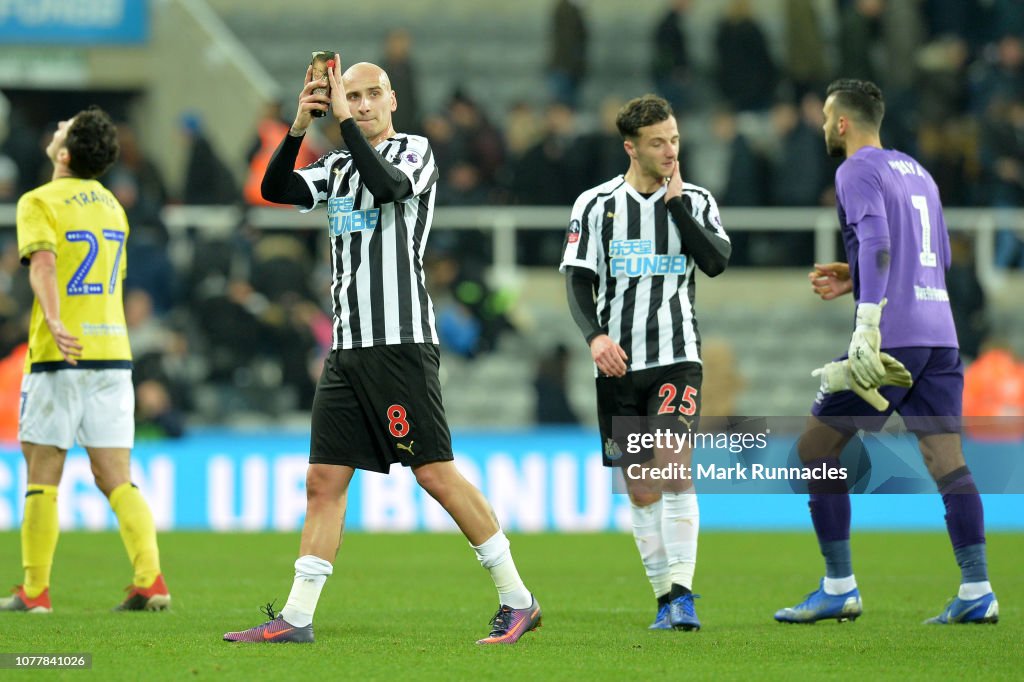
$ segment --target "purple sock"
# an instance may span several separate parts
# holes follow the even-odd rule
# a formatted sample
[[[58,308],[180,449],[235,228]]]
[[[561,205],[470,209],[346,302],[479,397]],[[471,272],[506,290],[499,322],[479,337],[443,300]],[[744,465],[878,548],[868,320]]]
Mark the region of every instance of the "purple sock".
[[[962,582],[977,582],[987,580],[987,563],[984,551],[985,540],[983,507],[980,496],[969,469],[965,466],[948,474],[937,482],[946,511],[945,519],[948,531],[962,574]]]
[[[832,578],[848,577],[853,574],[849,538],[851,513],[850,500],[845,481],[837,480],[812,481],[807,482],[810,495],[809,508],[821,551],[826,563],[826,576]],[[823,458],[803,463],[805,467],[814,468],[826,464],[830,469],[839,463],[833,458]]]

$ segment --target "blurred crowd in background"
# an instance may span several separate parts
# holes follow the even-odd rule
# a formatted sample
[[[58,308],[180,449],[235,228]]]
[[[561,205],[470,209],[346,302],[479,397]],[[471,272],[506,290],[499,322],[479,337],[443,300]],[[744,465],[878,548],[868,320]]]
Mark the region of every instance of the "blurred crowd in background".
[[[834,0],[839,27],[837,44],[823,34],[818,1],[786,1],[786,52],[773,52],[748,0],[727,0],[715,31],[713,68],[696,67],[686,29],[691,0],[672,0],[651,16],[649,74],[637,80],[672,101],[681,123],[683,178],[710,189],[722,206],[832,206],[835,160],[826,157],[821,131],[824,88],[837,76],[877,81],[888,99],[882,142],[916,156],[936,178],[946,205],[1019,209],[1024,203],[1024,3],[1019,0]],[[186,258],[173,260],[161,211],[167,204],[263,206],[258,190],[262,172],[294,115],[294,99],[267,103],[245,162],[219,157],[198,114],[182,112],[178,143],[188,148],[185,182],[178,196],[171,195],[155,163],[144,154],[130,119],[119,122],[121,157],[103,180],[125,207],[132,227],[125,297],[142,428],[164,436],[182,433],[185,414],[201,413],[212,421],[239,408],[269,414],[309,407],[320,362],[331,344],[329,266],[322,232],[255,230],[243,224],[231,236],[213,239],[194,229],[187,232]],[[497,113],[458,87],[440,110],[424,111],[419,103],[416,50],[410,31],[399,26],[387,34],[378,57],[399,97],[395,129],[428,136],[441,172],[437,205],[571,205],[580,192],[626,170],[627,163],[613,119],[623,102],[613,96],[586,110],[579,96],[588,79],[588,5],[575,0],[552,0],[548,44],[549,61],[537,96]],[[507,293],[490,289],[483,276],[490,262],[478,234],[442,232],[433,235],[427,264],[446,352],[470,358],[493,349],[503,334],[516,334]],[[0,202],[13,204],[22,193],[49,179],[50,168],[43,152],[56,122],[26,119],[17,110],[0,106]],[[8,356],[22,344],[32,296],[12,231],[0,232],[0,357]],[[807,266],[814,259],[811,235],[788,233],[760,241],[736,233],[733,266]],[[966,264],[949,284],[968,319],[984,309],[984,293]],[[555,267],[563,229],[555,224],[548,243],[534,239],[520,250],[523,265]],[[999,231],[995,259],[1005,268],[1024,267],[1024,243],[1009,224]],[[564,381],[567,348],[558,348],[540,362],[535,383],[540,394]],[[325,125],[307,137],[302,164],[341,144],[336,127]],[[539,399],[564,422],[576,419],[557,392]],[[986,338],[983,319],[966,345],[973,358]],[[970,263],[970,240],[955,238],[957,263]]]

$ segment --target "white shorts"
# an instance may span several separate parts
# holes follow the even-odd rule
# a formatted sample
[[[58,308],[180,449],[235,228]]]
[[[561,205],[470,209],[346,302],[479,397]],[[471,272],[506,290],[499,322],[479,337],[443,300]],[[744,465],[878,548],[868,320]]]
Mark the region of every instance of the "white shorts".
[[[134,444],[134,421],[135,401],[130,369],[69,370],[25,374],[22,381],[19,426],[19,441],[54,446],[65,450],[70,449],[76,440],[82,447],[132,448]]]

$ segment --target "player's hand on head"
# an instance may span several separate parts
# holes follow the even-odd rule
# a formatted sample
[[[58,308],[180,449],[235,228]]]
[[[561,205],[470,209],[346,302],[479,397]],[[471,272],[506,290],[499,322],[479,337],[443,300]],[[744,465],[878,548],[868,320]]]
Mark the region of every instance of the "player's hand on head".
[[[593,360],[601,373],[608,376],[621,377],[626,375],[628,356],[618,343],[614,342],[607,334],[602,334],[593,338],[590,343],[590,347]]]
[[[77,364],[77,359],[82,356],[83,346],[78,343],[78,339],[67,330],[60,319],[53,320],[47,319],[46,323],[56,343],[59,350],[66,361],[73,366]]]
[[[342,121],[352,116],[348,105],[347,96],[347,92],[344,86],[342,74],[342,67],[339,53],[335,53],[334,59],[328,62],[327,76],[330,87],[330,103],[333,114],[338,121]]]
[[[848,293],[852,292],[852,281],[850,277],[848,264],[836,262],[825,264],[815,264],[813,270],[807,274],[815,294],[823,300],[831,300]]]

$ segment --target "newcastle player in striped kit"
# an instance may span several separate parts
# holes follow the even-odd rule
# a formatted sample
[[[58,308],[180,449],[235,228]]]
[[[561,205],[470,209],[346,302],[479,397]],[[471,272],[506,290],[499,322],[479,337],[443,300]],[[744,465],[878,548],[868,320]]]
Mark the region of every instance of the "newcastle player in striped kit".
[[[597,371],[598,414],[605,466],[623,467],[642,460],[660,467],[673,463],[690,467],[691,452],[653,451],[633,459],[613,437],[613,417],[665,416],[682,430],[695,429],[700,410],[702,373],[700,341],[694,309],[696,268],[713,278],[725,270],[732,248],[721,223],[716,202],[707,190],[682,181],[678,164],[679,132],[670,104],[660,97],[646,95],[626,103],[616,119],[630,163],[627,172],[581,194],[573,208],[560,270],[567,275],[567,291],[571,313],[590,347]],[[695,491],[690,480],[670,480],[659,486],[626,477],[626,487],[631,499],[633,533],[648,577],[659,604],[652,629],[700,630],[691,590],[696,560],[699,515]]]
[[[336,54],[324,80],[316,79],[308,68],[295,120],[268,167],[261,189],[266,199],[310,209],[325,201],[332,246],[334,325],[334,344],[317,387],[312,413],[311,453],[306,483],[307,509],[291,593],[279,616],[268,606],[269,621],[245,631],[225,633],[224,640],[248,642],[313,642],[313,613],[340,544],[348,486],[357,468],[386,473],[395,461],[411,468],[419,484],[447,510],[472,545],[481,564],[488,569],[498,591],[499,608],[491,622],[491,632],[478,644],[511,644],[540,624],[542,610],[519,576],[506,539],[486,498],[456,470],[438,380],[439,354],[431,301],[426,291],[422,259],[432,217],[437,170],[426,138],[394,132],[391,116],[398,103],[386,73],[375,64],[357,63],[343,73]],[[310,166],[293,172],[295,158],[314,111],[330,111],[339,122],[347,149],[331,152]],[[313,92],[329,85],[329,95]]]

